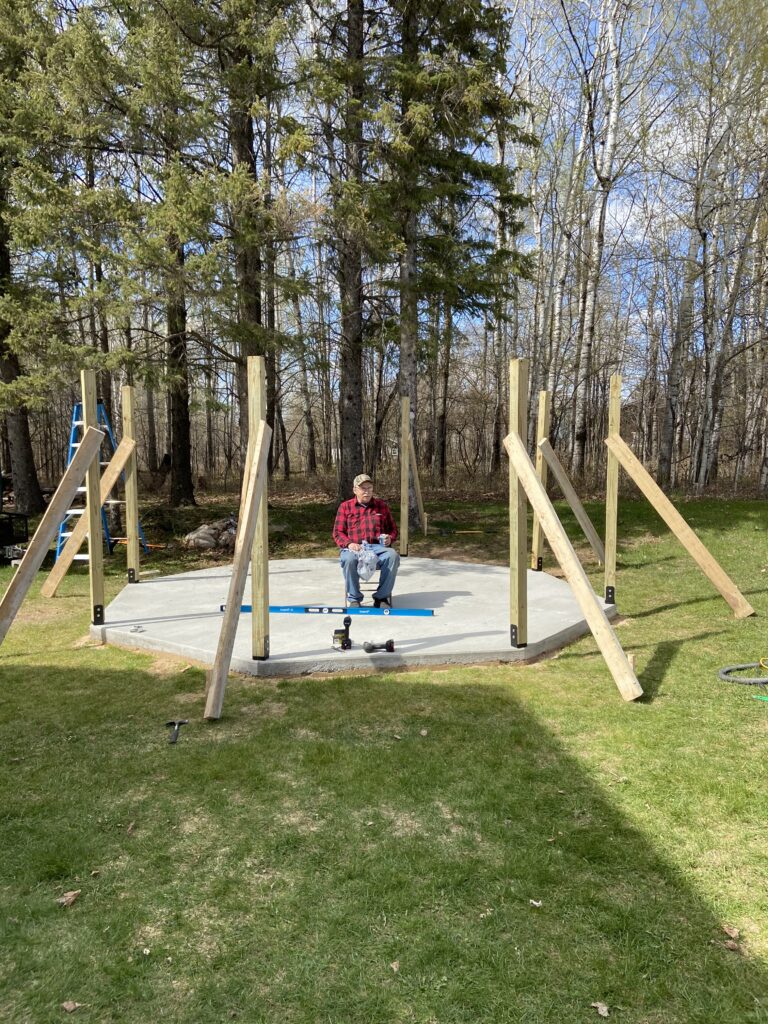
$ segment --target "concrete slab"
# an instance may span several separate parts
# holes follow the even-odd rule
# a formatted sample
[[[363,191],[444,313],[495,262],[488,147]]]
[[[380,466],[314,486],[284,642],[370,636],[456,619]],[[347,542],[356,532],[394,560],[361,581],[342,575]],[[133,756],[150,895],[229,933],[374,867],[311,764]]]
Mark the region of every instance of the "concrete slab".
[[[433,608],[434,617],[353,616],[351,629],[352,651],[342,652],[332,648],[332,629],[341,627],[343,615],[270,614],[270,658],[262,662],[251,658],[251,616],[243,612],[238,627],[231,670],[259,676],[281,676],[399,666],[529,660],[553,651],[589,631],[567,583],[542,572],[528,572],[529,644],[521,650],[509,647],[509,572],[504,567],[410,557],[402,560],[394,597],[395,608]],[[106,609],[104,626],[91,626],[91,634],[105,642],[146,651],[172,653],[209,666],[213,664],[223,617],[219,607],[226,602],[231,573],[230,567],[215,568],[159,578],[148,578],[126,588]],[[337,559],[289,559],[269,562],[270,605],[340,605],[345,593]],[[362,648],[363,641],[379,643],[393,638],[396,652],[367,655]],[[249,577],[243,602],[251,603]],[[615,606],[602,605],[609,616],[615,615]]]

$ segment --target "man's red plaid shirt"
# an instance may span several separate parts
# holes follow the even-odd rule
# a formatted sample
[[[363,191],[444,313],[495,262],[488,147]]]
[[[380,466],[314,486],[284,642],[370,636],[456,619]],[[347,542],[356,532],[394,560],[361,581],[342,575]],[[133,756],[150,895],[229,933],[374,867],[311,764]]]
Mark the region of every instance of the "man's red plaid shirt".
[[[397,527],[387,503],[380,499],[374,497],[367,506],[360,505],[356,497],[345,501],[338,507],[333,532],[333,539],[340,548],[347,548],[350,543],[361,543],[365,541],[378,544],[379,534],[389,534],[392,544],[397,539]]]

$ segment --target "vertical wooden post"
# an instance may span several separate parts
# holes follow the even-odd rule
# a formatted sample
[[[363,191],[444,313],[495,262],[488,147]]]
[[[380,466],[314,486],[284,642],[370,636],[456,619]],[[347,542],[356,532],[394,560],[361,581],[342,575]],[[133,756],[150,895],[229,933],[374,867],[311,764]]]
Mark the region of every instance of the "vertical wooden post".
[[[527,509],[526,494],[511,459],[509,469],[510,598],[510,645],[519,648],[527,646]],[[528,360],[524,359],[512,359],[510,363],[509,410],[509,434],[517,434],[521,439],[527,437]]]
[[[86,476],[86,495],[87,503],[86,512],[88,523],[89,574],[92,620],[93,625],[102,625],[104,621],[104,575],[100,491],[100,448],[91,461]],[[98,429],[96,380],[95,371],[83,370],[81,374],[84,432],[91,428]]]
[[[609,448],[606,471],[605,545],[605,601],[609,604],[616,604],[616,570],[619,463],[613,452]],[[610,379],[610,390],[608,432],[609,436],[620,435],[621,403],[621,375],[613,374]]]
[[[125,484],[127,556],[126,557],[128,584],[139,583],[140,558],[137,459],[136,459],[135,445],[126,463],[124,472]],[[134,388],[128,384],[121,388],[123,437],[135,441],[134,404]]]
[[[399,543],[400,555],[405,558],[408,554],[409,536],[409,494],[410,472],[410,396],[401,396],[401,427],[400,450],[400,520]]]
[[[252,656],[254,660],[265,660],[269,658],[269,576],[268,519],[268,482],[265,478],[258,509],[256,526],[251,555],[252,591]],[[257,434],[262,421],[266,421],[267,407],[265,357],[255,356],[247,359],[248,388],[249,432],[247,466],[251,466]]]
[[[549,435],[551,412],[551,403],[549,391],[543,390],[539,392],[537,428],[537,445],[535,466],[537,475],[546,491],[547,477],[547,463],[539,446],[540,442],[548,439]],[[534,510],[533,518],[531,564],[531,568],[536,571],[543,571],[543,533],[539,519]]]

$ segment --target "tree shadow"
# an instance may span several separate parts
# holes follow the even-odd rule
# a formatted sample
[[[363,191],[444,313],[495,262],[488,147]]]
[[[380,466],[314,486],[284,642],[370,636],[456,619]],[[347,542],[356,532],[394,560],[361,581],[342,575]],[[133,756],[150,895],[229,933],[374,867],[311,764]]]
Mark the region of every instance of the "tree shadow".
[[[4,1004],[16,1019],[49,1020],[66,998],[90,1005],[93,1019],[110,1020],[117,1005],[123,1024],[163,1018],[200,1023],[235,1018],[257,1022],[377,1021],[528,1022],[593,1021],[596,1001],[607,1004],[624,1024],[709,1024],[713,1020],[765,1021],[768,979],[759,962],[724,948],[723,920],[663,852],[673,833],[641,831],[611,798],[609,788],[515,697],[512,685],[437,674],[230,682],[225,717],[214,728],[202,721],[202,673],[161,677],[134,668],[91,674],[44,664],[21,678],[2,667],[2,734],[12,774],[1,822],[7,942],[26,953],[7,964]],[[644,675],[661,676],[674,651],[671,643],[659,645]],[[168,745],[164,722],[179,715],[190,719],[176,746]],[[53,900],[65,888],[83,890],[77,904],[64,913]],[[668,783],[686,789],[690,780],[671,760]],[[620,709],[641,716],[649,709]]]

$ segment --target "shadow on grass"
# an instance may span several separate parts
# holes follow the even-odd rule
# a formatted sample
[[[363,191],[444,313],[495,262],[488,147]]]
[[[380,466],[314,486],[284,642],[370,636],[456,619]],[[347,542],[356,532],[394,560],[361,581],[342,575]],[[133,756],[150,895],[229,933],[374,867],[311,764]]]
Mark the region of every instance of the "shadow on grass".
[[[596,1020],[595,1002],[606,1003],[624,1024],[711,1024],[713,1020],[764,1021],[768,1010],[768,979],[759,963],[723,948],[722,922],[663,853],[662,841],[633,827],[566,747],[515,698],[512,688],[476,672],[230,683],[224,719],[214,726],[202,722],[202,674],[196,671],[161,678],[141,671],[82,670],[45,665],[21,672],[0,667],[0,721],[8,780],[2,802],[2,882],[6,915],[0,936],[4,1011],[12,1020],[59,1021],[64,999],[87,1004],[87,1020],[136,1024],[159,1018],[198,1024],[237,1018],[248,1022],[419,1021],[552,1024]],[[661,676],[675,645],[661,643],[644,675]],[[176,746],[168,745],[164,722],[180,716],[191,719]],[[56,896],[80,888],[81,896],[67,911],[56,905]]]
[[[679,640],[669,640],[653,645],[653,654],[638,677],[644,692],[640,699],[640,703],[650,703],[659,694],[666,672],[683,643],[688,644],[706,640],[719,634],[714,631],[707,631],[694,636],[686,636],[685,641]]]

